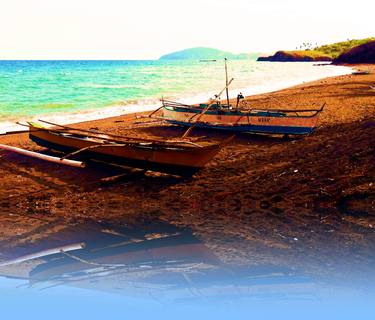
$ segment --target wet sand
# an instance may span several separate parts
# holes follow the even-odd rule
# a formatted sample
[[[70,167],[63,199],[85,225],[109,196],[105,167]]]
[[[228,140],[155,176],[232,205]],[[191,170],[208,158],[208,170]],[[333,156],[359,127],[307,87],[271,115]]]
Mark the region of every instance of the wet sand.
[[[104,184],[99,179],[119,173],[114,170],[99,168],[76,169],[43,162],[0,150],[0,259],[7,258],[7,248],[29,246],[65,226],[93,222],[105,225],[143,225],[155,219],[180,227],[186,227],[222,261],[231,264],[273,264],[301,269],[314,276],[344,278],[350,273],[362,284],[364,275],[372,272],[375,261],[375,155],[375,89],[375,66],[360,66],[359,68],[373,71],[368,75],[348,75],[324,79],[272,93],[247,97],[243,103],[243,107],[292,108],[319,108],[325,101],[327,105],[321,116],[319,126],[315,133],[302,139],[285,139],[253,135],[239,135],[202,170],[191,179],[182,179],[156,173],[132,176],[116,183]],[[156,124],[128,126],[135,120],[134,114],[78,124],[82,128],[98,128],[106,132],[156,137],[178,137],[185,131],[180,127]],[[26,134],[0,137],[0,142],[34,150],[42,149],[29,141]],[[203,136],[215,140],[224,139],[229,134],[193,129],[192,139],[199,139]]]

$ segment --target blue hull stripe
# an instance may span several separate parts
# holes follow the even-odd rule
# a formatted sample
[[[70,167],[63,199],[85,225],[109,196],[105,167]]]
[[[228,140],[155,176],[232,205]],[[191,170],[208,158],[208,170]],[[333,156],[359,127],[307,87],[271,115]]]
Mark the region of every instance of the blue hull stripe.
[[[257,133],[280,134],[292,134],[299,135],[308,134],[312,132],[313,128],[309,127],[285,126],[270,126],[252,125],[230,126],[211,125],[203,123],[197,123],[196,127],[202,128],[222,130],[237,132],[250,133]],[[180,125],[187,126],[191,126],[195,123],[187,123],[185,122],[166,119],[169,123]]]

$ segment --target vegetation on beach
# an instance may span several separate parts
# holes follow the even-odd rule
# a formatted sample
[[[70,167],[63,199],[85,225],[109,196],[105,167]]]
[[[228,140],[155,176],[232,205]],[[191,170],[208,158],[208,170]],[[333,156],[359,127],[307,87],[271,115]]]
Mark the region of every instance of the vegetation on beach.
[[[368,42],[355,47],[347,51],[340,55],[336,58],[333,61],[334,64],[347,63],[351,64],[360,63],[375,63],[375,40]]]
[[[313,50],[308,50],[302,51],[296,50],[294,51],[284,51],[291,55],[298,57],[309,57],[313,59],[314,59],[322,57],[326,58],[330,58],[332,57],[328,54]]]
[[[362,45],[371,41],[375,40],[375,37],[368,37],[370,38],[348,40],[331,44],[313,47],[311,43],[304,43],[300,48],[304,50],[282,51],[278,51],[275,55],[268,57],[262,57],[257,60],[262,61],[330,61],[336,58],[342,54],[350,50],[355,47]]]
[[[258,61],[275,61],[279,62],[298,61],[306,62],[311,61],[330,61],[332,60],[331,56],[328,55],[317,51],[312,50],[308,50],[302,51],[297,50],[295,51],[279,51],[274,54],[274,55],[266,57],[260,57],[259,56]]]
[[[375,37],[368,37],[370,38],[348,40],[346,41],[320,46],[315,48],[313,51],[323,53],[328,55],[332,58],[336,58],[337,57],[341,54],[355,47],[369,42],[375,40]]]
[[[344,53],[355,47],[369,42],[375,40],[375,37],[368,37],[370,38],[358,39],[354,39],[325,45],[317,46],[313,47],[311,43],[303,43],[300,47],[301,49],[304,48],[304,50],[284,51],[285,52],[293,55],[300,56],[307,56],[312,58],[321,57],[328,57],[332,59],[336,58],[343,53]]]

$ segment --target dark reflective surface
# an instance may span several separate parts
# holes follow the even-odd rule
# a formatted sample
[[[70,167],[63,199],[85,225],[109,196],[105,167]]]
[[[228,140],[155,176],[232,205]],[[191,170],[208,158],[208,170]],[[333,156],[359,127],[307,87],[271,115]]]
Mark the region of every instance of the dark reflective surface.
[[[304,316],[315,318],[314,312],[326,312],[334,310],[336,315],[349,316],[351,311],[358,313],[358,307],[365,318],[372,299],[372,282],[358,285],[349,278],[344,282],[309,274],[298,268],[256,263],[240,264],[225,263],[220,259],[188,229],[176,227],[161,221],[155,220],[151,222],[143,221],[141,225],[117,226],[90,222],[81,224],[55,226],[37,234],[32,242],[24,243],[16,236],[1,243],[2,260],[0,270],[0,289],[10,316],[20,313],[16,306],[19,302],[26,308],[35,308],[56,310],[56,304],[69,306],[66,313],[54,314],[63,318],[70,316],[70,307],[75,306],[75,315],[85,314],[93,318],[107,316],[111,318],[121,318],[123,306],[127,306],[130,316],[140,318],[174,318],[177,313],[180,318],[206,317],[205,313],[216,318],[242,318],[249,314],[268,317],[289,318]],[[347,310],[340,308],[347,302],[354,305]],[[37,312],[35,318],[46,316]]]

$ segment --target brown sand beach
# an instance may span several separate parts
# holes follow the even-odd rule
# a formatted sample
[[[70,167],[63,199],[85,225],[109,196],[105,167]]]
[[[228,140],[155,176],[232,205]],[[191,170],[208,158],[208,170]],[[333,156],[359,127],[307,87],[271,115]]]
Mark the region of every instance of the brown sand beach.
[[[243,103],[249,106],[276,108],[284,107],[317,108],[327,102],[325,110],[321,115],[319,127],[312,135],[296,139],[285,139],[245,134],[239,135],[202,170],[189,180],[156,173],[132,175],[115,183],[103,183],[99,179],[119,173],[105,168],[76,169],[43,162],[0,150],[0,242],[3,249],[1,259],[8,258],[6,248],[27,246],[64,226],[91,222],[116,225],[142,224],[153,219],[180,227],[188,227],[221,261],[231,264],[275,264],[299,268],[318,277],[345,278],[349,272],[362,284],[361,272],[373,270],[375,260],[375,89],[375,66],[357,66],[361,69],[372,70],[369,75],[348,75],[324,79],[268,94],[247,97]],[[179,136],[185,131],[180,127],[154,124],[143,127],[129,124],[134,121],[135,114],[78,124],[79,128],[98,128],[107,132],[156,137]],[[27,134],[0,137],[0,143],[36,150],[41,149],[28,140]],[[227,137],[226,133],[194,129],[191,137],[199,139],[202,135],[218,141]]]

